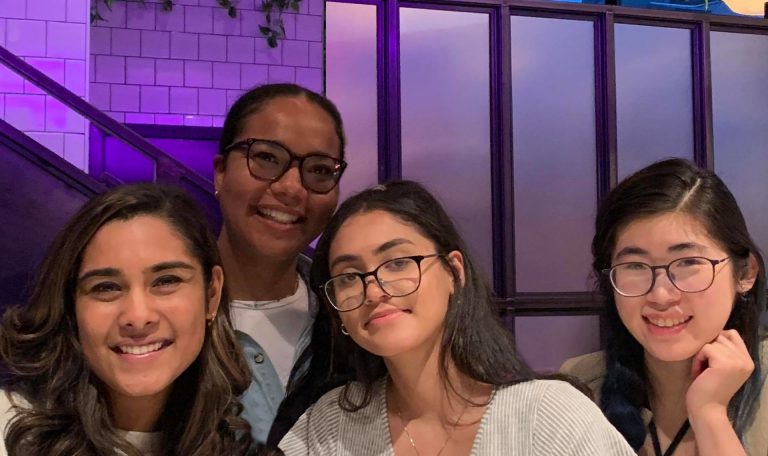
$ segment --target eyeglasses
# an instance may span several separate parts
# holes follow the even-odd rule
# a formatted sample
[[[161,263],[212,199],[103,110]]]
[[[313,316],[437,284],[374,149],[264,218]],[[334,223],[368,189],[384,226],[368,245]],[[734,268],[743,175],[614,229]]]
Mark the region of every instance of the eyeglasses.
[[[333,277],[321,286],[330,304],[339,311],[344,312],[355,310],[364,304],[367,287],[366,279],[370,276],[374,277],[376,282],[383,292],[392,297],[402,297],[413,293],[420,287],[421,273],[421,263],[424,259],[443,256],[439,254],[419,255],[396,258],[383,263],[370,272],[362,273],[354,272],[344,273]]]
[[[656,280],[656,270],[661,269],[665,270],[670,281],[678,290],[688,293],[693,293],[705,291],[712,285],[715,275],[715,266],[727,261],[729,257],[718,260],[714,260],[703,257],[683,257],[675,260],[666,265],[653,266],[640,262],[629,262],[617,264],[609,269],[603,269],[603,273],[609,275],[612,286],[621,295],[627,297],[637,297],[645,295],[652,290]]]
[[[281,144],[274,141],[250,138],[232,144],[225,149],[226,152],[236,149],[244,150],[247,160],[247,165],[250,173],[254,178],[273,182],[279,180],[290,168],[294,161],[298,162],[302,185],[309,191],[322,194],[328,193],[337,185],[340,178],[347,165],[345,161],[323,154],[311,154],[303,156],[297,155]]]

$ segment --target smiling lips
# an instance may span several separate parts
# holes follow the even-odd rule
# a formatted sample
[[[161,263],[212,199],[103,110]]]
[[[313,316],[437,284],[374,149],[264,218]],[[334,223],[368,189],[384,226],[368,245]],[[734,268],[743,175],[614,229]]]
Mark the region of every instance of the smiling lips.
[[[678,319],[664,318],[659,318],[643,317],[646,321],[655,326],[662,328],[669,328],[684,324],[691,320],[692,316]]]
[[[267,208],[257,208],[256,212],[261,216],[281,224],[292,225],[298,223],[304,219],[304,218],[296,214],[294,214],[275,209]]]
[[[171,340],[164,340],[148,344],[140,345],[116,345],[110,348],[117,353],[123,355],[133,355],[138,356],[158,351],[172,344]]]
[[[389,309],[385,310],[379,311],[373,313],[364,324],[364,327],[367,327],[371,324],[377,325],[375,324],[383,323],[397,317],[402,313],[411,313],[411,311],[406,309]]]

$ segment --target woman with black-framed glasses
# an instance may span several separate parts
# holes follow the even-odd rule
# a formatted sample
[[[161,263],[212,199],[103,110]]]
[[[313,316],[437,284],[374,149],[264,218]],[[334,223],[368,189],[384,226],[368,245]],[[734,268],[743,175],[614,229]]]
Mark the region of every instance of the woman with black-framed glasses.
[[[316,332],[329,334],[333,342],[330,352],[314,354],[310,372],[331,364],[326,380],[331,382],[351,376],[352,380],[322,396],[299,420],[278,445],[288,455],[380,456],[389,455],[591,455],[633,455],[628,445],[587,397],[565,382],[538,379],[517,357],[509,334],[499,321],[494,303],[453,224],[439,203],[418,183],[402,181],[371,188],[343,202],[316,247],[311,283],[325,297],[326,305],[320,312],[326,325],[315,325]]]
[[[345,169],[345,141],[340,114],[331,101],[321,95],[294,84],[269,84],[246,91],[232,106],[225,121],[217,155],[214,160],[216,193],[224,221],[218,240],[230,295],[232,319],[253,376],[253,381],[243,397],[244,416],[250,423],[254,441],[265,443],[271,430],[278,440],[313,400],[318,382],[304,375],[313,351],[324,352],[327,344],[317,338],[310,344],[319,298],[308,286],[310,259],[302,254],[324,228],[337,205],[340,179]],[[282,401],[288,393],[291,401]]]
[[[714,455],[768,455],[768,384],[764,381],[768,359],[768,347],[758,319],[766,304],[765,271],[762,256],[748,233],[744,219],[732,194],[716,175],[684,160],[670,159],[649,166],[624,180],[610,193],[598,211],[592,248],[594,257],[593,270],[606,303],[609,337],[606,351],[568,360],[562,370],[581,379],[595,390],[604,413],[640,454],[652,456]]]

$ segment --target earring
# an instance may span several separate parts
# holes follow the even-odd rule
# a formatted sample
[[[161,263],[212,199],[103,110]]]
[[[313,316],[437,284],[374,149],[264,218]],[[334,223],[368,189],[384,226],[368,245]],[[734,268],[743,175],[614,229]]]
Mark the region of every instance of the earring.
[[[217,188],[214,192],[214,196],[218,198],[219,194],[219,190]]]
[[[345,325],[342,323],[340,326],[341,333],[347,336],[349,335],[348,331],[346,329]]]
[[[210,315],[209,318],[205,319],[207,320],[207,326],[210,327],[211,327],[216,316],[216,314],[214,313]]]

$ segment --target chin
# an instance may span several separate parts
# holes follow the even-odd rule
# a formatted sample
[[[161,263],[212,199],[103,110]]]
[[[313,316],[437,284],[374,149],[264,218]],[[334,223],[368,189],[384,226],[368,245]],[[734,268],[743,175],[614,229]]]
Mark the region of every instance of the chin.
[[[645,347],[645,350],[648,355],[660,361],[667,362],[676,362],[685,361],[691,359],[700,351],[703,346],[703,344],[695,346],[679,347],[671,347],[667,346],[663,347]]]

